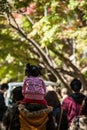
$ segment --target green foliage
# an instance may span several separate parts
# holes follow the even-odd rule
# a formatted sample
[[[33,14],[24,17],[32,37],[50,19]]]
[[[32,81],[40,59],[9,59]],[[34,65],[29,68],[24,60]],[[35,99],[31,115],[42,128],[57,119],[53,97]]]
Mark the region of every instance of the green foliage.
[[[9,10],[8,4],[7,0],[0,0],[0,13],[3,12],[8,12]]]
[[[86,60],[83,56],[84,50],[83,48],[86,48],[87,44],[87,13],[87,4],[86,0],[82,0],[81,2],[78,0],[66,0],[68,1],[60,0],[48,0],[50,1],[44,0],[23,0],[19,0],[9,1],[9,3],[5,0],[1,1],[0,2],[0,21],[0,63],[1,69],[0,78],[4,78],[4,76],[9,80],[13,79],[18,80],[19,80],[23,79],[24,73],[24,68],[25,64],[29,61],[32,63],[37,63],[42,62],[40,63],[44,64],[44,60],[40,58],[39,58],[38,54],[39,54],[35,47],[29,42],[29,43],[22,37],[18,34],[16,30],[9,26],[6,20],[6,13],[12,13],[12,14],[16,21],[18,25],[18,29],[21,28],[26,35],[28,37],[33,39],[38,42],[38,43],[41,48],[46,53],[45,48],[47,48],[47,53],[57,66],[62,67],[66,64],[55,52],[55,51],[59,52],[69,59],[72,54],[73,56],[73,42],[70,42],[70,40],[75,42],[75,57],[77,60],[79,68],[81,69],[86,67]],[[17,12],[15,13],[22,16],[18,19],[18,16],[14,16],[15,12]],[[14,22],[12,22],[13,26],[15,26]],[[12,17],[7,20],[12,20]],[[31,4],[34,2],[35,6]]]
[[[44,17],[38,22],[34,24],[32,32],[28,35],[31,37],[34,37],[38,35],[42,38],[40,42],[40,43],[46,45],[44,44],[48,45],[48,44],[56,41],[57,40],[57,36],[55,35],[58,31],[59,30],[60,30],[59,26],[60,27],[60,21],[62,21],[60,17],[59,16],[55,14],[55,17],[53,14],[47,17]],[[59,25],[58,24],[59,22]]]
[[[83,73],[87,81],[87,71],[86,71]]]
[[[23,17],[23,21],[22,24],[23,22],[22,27],[25,31],[25,32],[29,33],[31,31],[32,27],[31,23],[25,18],[27,17]]]
[[[20,0],[22,1],[18,0],[14,0],[14,5],[17,9],[28,6],[28,5],[30,1],[31,0]]]
[[[77,0],[69,0],[69,4],[68,7],[70,10],[74,10],[79,4],[79,1]]]

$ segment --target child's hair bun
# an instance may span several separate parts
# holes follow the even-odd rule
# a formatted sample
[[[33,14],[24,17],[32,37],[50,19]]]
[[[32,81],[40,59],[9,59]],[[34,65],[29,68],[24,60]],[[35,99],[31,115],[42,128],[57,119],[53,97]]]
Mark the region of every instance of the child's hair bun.
[[[41,66],[33,65],[32,65],[29,63],[26,64],[25,75],[28,76],[36,76],[34,77],[41,75],[42,66],[41,68]]]
[[[26,65],[26,69],[27,68],[31,67],[30,63],[27,63]]]

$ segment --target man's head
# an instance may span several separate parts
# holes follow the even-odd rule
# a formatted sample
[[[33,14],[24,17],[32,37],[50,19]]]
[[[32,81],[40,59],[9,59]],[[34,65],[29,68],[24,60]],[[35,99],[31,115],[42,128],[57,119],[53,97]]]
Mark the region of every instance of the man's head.
[[[7,83],[3,83],[0,87],[0,88],[4,93],[8,88],[8,84]]]
[[[11,92],[13,102],[21,101],[23,98],[22,91],[22,87],[20,86],[17,87],[12,90],[12,94]]]
[[[82,84],[80,80],[75,78],[75,79],[72,80],[70,84],[71,88],[74,92],[79,92],[82,86]]]

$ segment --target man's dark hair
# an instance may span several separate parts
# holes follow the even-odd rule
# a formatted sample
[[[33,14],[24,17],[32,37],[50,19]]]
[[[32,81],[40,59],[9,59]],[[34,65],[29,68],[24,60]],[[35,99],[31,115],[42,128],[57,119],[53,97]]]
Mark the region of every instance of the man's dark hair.
[[[1,90],[6,89],[4,88],[8,89],[9,87],[7,83],[3,83],[0,87]]]
[[[79,92],[82,86],[82,84],[80,80],[76,78],[72,80],[70,84],[72,90],[76,92]]]
[[[22,87],[20,86],[17,87],[13,89],[11,95],[12,95],[12,99],[15,103],[15,101],[19,101],[23,99],[22,91]]]

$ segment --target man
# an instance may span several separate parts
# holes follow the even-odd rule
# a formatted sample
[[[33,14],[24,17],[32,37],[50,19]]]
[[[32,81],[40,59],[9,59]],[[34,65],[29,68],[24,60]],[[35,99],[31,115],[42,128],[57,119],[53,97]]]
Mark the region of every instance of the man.
[[[4,95],[4,94],[8,88],[8,84],[7,83],[3,83],[0,87],[0,130],[1,128],[3,115],[7,108],[5,104]]]
[[[19,117],[18,105],[22,102],[23,98],[22,92],[22,88],[23,87],[19,86],[15,88],[14,88],[11,93],[12,101],[12,107],[9,107],[4,114],[2,121],[3,123],[3,129],[6,130],[20,130],[20,126]]]
[[[69,127],[71,123],[74,118],[80,114],[80,109],[82,102],[85,97],[81,92],[80,94],[80,92],[82,85],[81,81],[78,79],[73,79],[70,84],[71,88],[73,91],[73,93],[63,100],[65,101],[62,102],[62,106],[65,111],[66,111],[68,120],[68,125]]]
[[[32,105],[33,104],[25,104],[22,102],[23,98],[22,91],[22,87],[17,87],[13,89],[12,94],[12,98],[14,102],[13,106],[11,107],[13,108],[8,108],[4,115],[3,120],[3,128],[4,126],[6,130],[21,130],[19,129],[28,130],[51,130],[52,127],[52,130],[56,130],[55,129],[53,118],[51,114],[52,108],[40,109],[40,111],[38,106],[38,108],[37,107],[36,104]],[[37,111],[36,109],[38,109]]]

